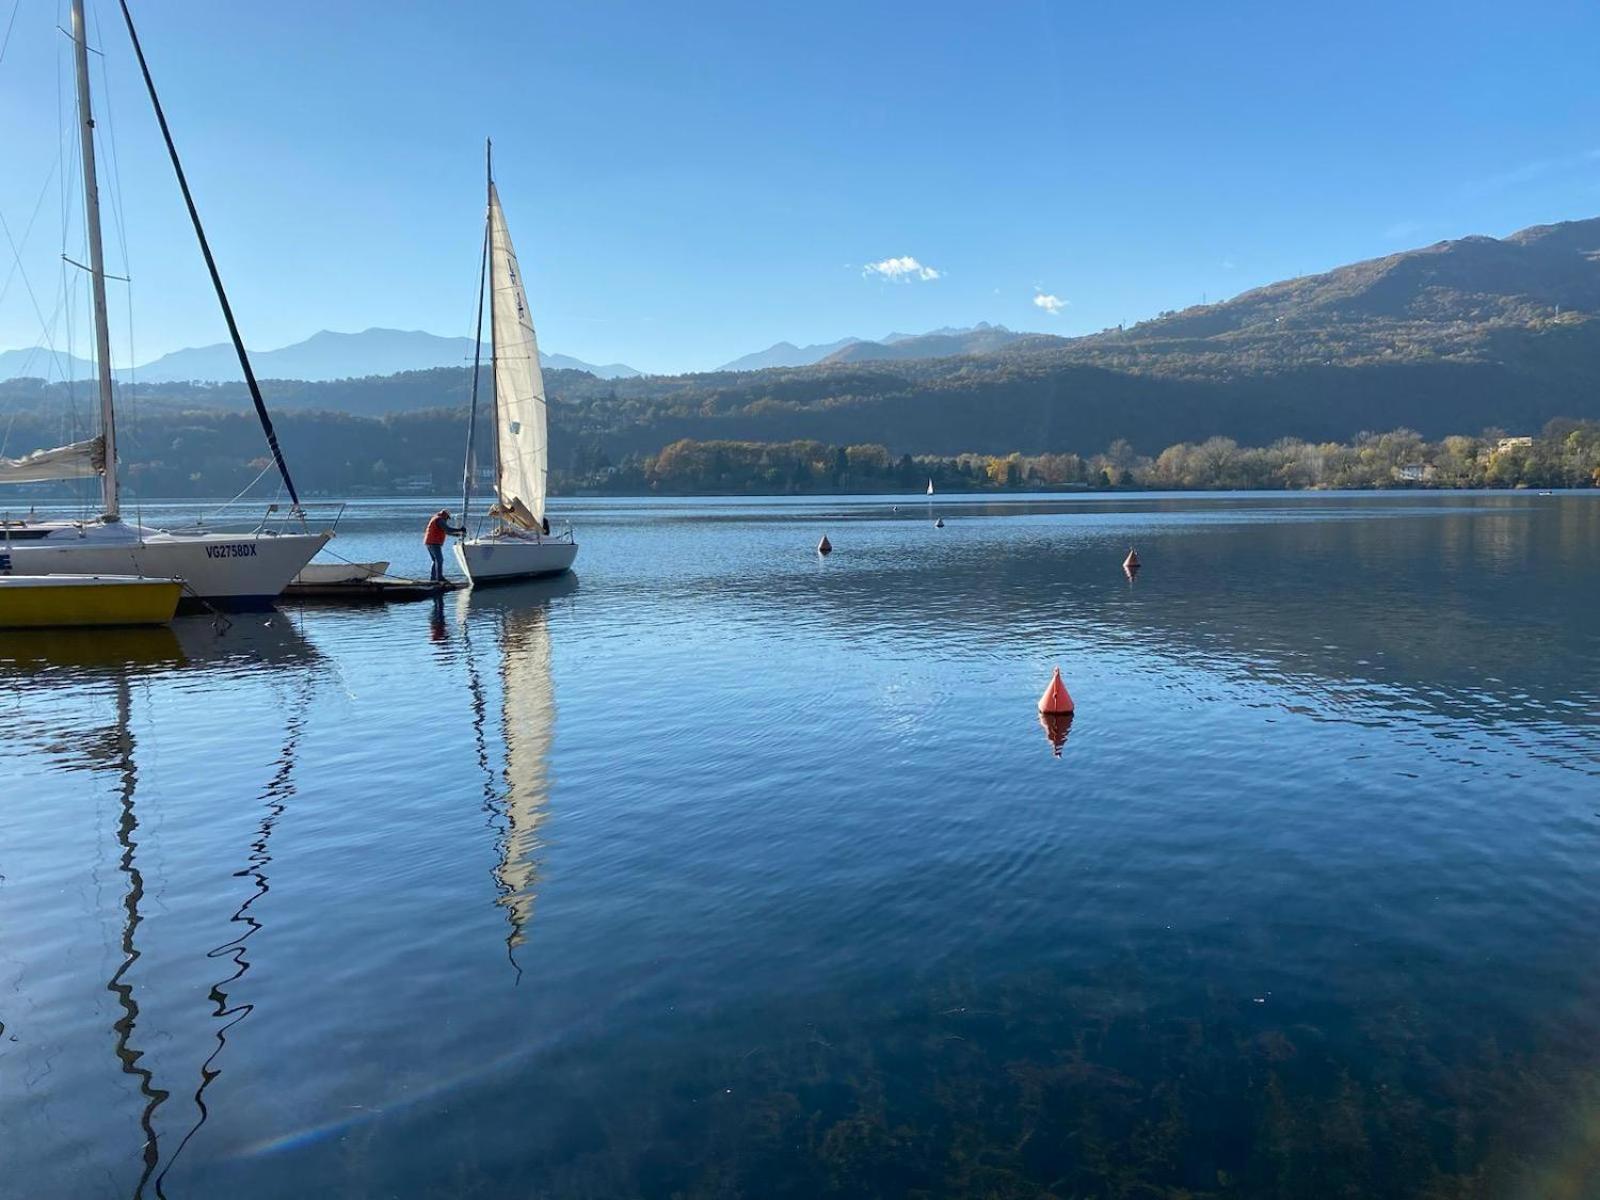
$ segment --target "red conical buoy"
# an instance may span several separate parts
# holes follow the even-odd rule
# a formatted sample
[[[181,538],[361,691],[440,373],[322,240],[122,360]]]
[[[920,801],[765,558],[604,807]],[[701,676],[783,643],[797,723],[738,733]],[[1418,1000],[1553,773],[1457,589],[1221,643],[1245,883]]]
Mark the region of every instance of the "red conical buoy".
[[[831,543],[826,535],[823,535],[817,546],[817,552],[823,555],[827,555],[831,553],[832,549]]]
[[[1051,681],[1039,701],[1038,709],[1041,714],[1060,715],[1074,713],[1075,705],[1062,680],[1059,667],[1056,667]]]
[[[1130,546],[1128,553],[1122,564],[1125,570],[1130,571],[1136,571],[1140,568],[1141,564],[1140,560],[1135,550]]]

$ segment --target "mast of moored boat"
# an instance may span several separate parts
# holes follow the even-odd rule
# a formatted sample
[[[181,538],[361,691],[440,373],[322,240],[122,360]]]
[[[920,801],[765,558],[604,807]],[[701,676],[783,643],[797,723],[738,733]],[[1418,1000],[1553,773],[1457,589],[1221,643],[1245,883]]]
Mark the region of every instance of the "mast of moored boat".
[[[120,519],[116,459],[116,437],[101,227],[94,146],[94,123],[91,107],[85,21],[83,0],[73,0],[71,14],[76,64],[76,81],[87,232],[93,302],[104,465],[102,473],[103,491],[103,519],[108,522]]]
[[[486,203],[485,229],[482,255],[480,263],[480,282],[474,338],[474,359],[469,410],[469,424],[463,484],[463,498],[461,528],[466,531],[472,490],[477,408],[481,361],[484,297],[490,254],[490,214]],[[492,153],[492,141],[486,143],[486,169],[492,184],[492,165],[489,158]]]
[[[495,252],[493,241],[493,210],[495,198],[492,165],[492,139],[486,139],[486,176],[487,234],[489,241],[487,267],[487,283],[490,306],[490,359],[496,434],[494,441],[495,451],[495,486],[496,508],[503,499],[502,481],[503,467],[499,431],[502,418],[498,367],[497,362],[496,311],[498,300],[496,291]]]

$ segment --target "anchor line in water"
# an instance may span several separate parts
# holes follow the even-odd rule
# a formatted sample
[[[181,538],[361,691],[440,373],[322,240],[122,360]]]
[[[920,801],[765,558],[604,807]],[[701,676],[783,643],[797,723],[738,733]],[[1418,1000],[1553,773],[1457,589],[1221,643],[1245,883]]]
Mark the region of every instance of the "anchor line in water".
[[[218,1061],[226,1047],[228,1034],[254,1011],[255,1004],[246,1001],[233,1006],[227,988],[241,979],[252,967],[247,955],[247,942],[265,926],[249,910],[271,890],[266,868],[273,861],[269,846],[274,830],[296,792],[293,775],[299,743],[305,727],[314,683],[314,670],[308,669],[304,678],[304,690],[294,713],[285,724],[285,740],[273,775],[259,797],[265,809],[243,866],[233,877],[249,879],[256,889],[241,903],[230,918],[230,924],[241,923],[247,927],[234,938],[206,952],[207,959],[226,959],[236,967],[232,974],[212,984],[207,999],[215,1006],[212,1015],[225,1021],[215,1031],[216,1046],[200,1066],[201,1081],[192,1097],[199,1114],[182,1138],[155,1181],[157,1198],[165,1200],[164,1181],[192,1139],[210,1118],[204,1094],[221,1072]]]
[[[118,868],[127,878],[121,946],[123,959],[106,986],[116,997],[123,1013],[111,1026],[115,1037],[115,1051],[125,1073],[136,1078],[145,1103],[139,1116],[144,1142],[141,1153],[143,1168],[132,1197],[141,1200],[160,1161],[159,1141],[154,1122],[155,1113],[171,1093],[154,1085],[154,1072],[140,1063],[145,1052],[132,1046],[140,1010],[132,984],[124,978],[141,956],[134,937],[143,919],[139,909],[144,893],[144,879],[137,861],[138,844],[133,835],[140,825],[133,805],[139,776],[133,754],[134,740],[131,730],[131,695],[126,673],[117,677],[117,753],[119,780],[120,809],[116,836],[121,852]],[[160,1196],[159,1180],[155,1188]]]

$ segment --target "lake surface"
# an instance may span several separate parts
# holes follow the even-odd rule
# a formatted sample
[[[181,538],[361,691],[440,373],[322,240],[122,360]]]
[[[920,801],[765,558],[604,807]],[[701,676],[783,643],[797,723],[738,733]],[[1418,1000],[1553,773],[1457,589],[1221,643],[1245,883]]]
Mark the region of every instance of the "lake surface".
[[[303,609],[104,636],[0,635],[0,1192],[28,1197],[1333,1197],[1589,1197],[1600,1187],[1600,496],[1522,494],[975,499],[906,500],[566,501],[583,546],[576,579],[380,609]],[[333,549],[420,573],[425,499],[352,507]],[[1044,729],[1034,706],[1057,663],[1079,707],[1070,729]],[[1119,563],[1132,542],[1146,565],[1131,583]]]

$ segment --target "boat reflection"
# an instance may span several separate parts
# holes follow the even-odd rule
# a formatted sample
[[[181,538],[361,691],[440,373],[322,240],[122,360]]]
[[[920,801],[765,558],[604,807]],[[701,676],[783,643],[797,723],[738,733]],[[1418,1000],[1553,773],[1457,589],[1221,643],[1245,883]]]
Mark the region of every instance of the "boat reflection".
[[[220,1057],[229,1032],[252,1008],[229,1000],[228,988],[250,968],[243,945],[261,927],[250,908],[267,890],[268,839],[293,790],[291,775],[296,749],[323,661],[314,647],[280,614],[224,622],[201,619],[175,622],[170,628],[49,631],[42,638],[23,632],[0,637],[0,675],[19,687],[20,695],[69,693],[90,704],[109,691],[113,704],[112,719],[76,723],[64,733],[57,715],[10,723],[6,736],[34,739],[61,769],[107,775],[114,781],[116,870],[122,880],[117,965],[104,985],[118,1007],[110,1028],[115,1056],[123,1073],[135,1080],[139,1096],[140,1166],[131,1196],[164,1195],[163,1182],[182,1152],[208,1118],[206,1091],[221,1072]],[[139,797],[141,778],[134,718],[134,686],[170,673],[182,673],[194,686],[205,687],[237,670],[277,670],[287,664],[300,664],[301,703],[285,702],[289,717],[284,745],[261,797],[266,810],[237,877],[247,879],[253,888],[229,920],[245,927],[238,936],[206,953],[227,962],[228,975],[212,985],[215,1048],[201,1065],[193,1099],[198,1114],[180,1138],[170,1127],[163,1137],[160,1111],[174,1093],[156,1082],[160,1055],[150,1049],[173,1041],[169,1031],[142,1029],[140,993],[152,985],[137,966],[144,954],[147,885]]]
[[[113,736],[97,742],[114,750],[111,765],[118,775],[119,808],[116,838],[120,853],[117,868],[126,881],[120,942],[121,960],[105,987],[116,996],[121,1012],[112,1025],[115,1052],[124,1073],[135,1078],[143,1101],[139,1119],[143,1140],[141,1152],[142,1169],[132,1195],[139,1200],[161,1160],[154,1117],[157,1110],[171,1096],[167,1090],[155,1086],[153,1070],[141,1063],[145,1053],[133,1045],[140,1012],[133,985],[126,977],[141,956],[135,937],[143,918],[139,908],[146,888],[138,861],[135,834],[139,827],[134,802],[138,779],[131,722],[131,690],[126,671],[116,677],[116,715]]]
[[[508,918],[507,951],[516,967],[515,950],[525,942],[536,901],[541,830],[548,816],[550,757],[556,714],[551,668],[550,614],[552,602],[577,591],[578,578],[571,573],[543,581],[458,593],[457,612],[466,645],[479,761],[486,777],[485,800],[498,825],[498,861],[493,871],[500,905]],[[501,682],[501,733],[504,749],[503,774],[496,780],[487,738],[487,704],[470,641],[474,632],[491,630]]]
[[[181,644],[170,625],[144,628],[15,630],[0,632],[0,673],[15,671],[34,673],[59,670],[96,670],[133,672],[184,665],[185,655]]]
[[[308,670],[299,673],[295,698],[285,706],[289,713],[285,726],[284,738],[271,776],[257,799],[262,811],[242,867],[232,873],[235,878],[247,880],[251,890],[228,919],[236,934],[207,952],[207,959],[223,960],[232,970],[212,984],[207,997],[213,1005],[212,1016],[222,1022],[214,1030],[215,1045],[199,1069],[200,1080],[192,1096],[197,1115],[155,1180],[157,1196],[164,1196],[163,1182],[210,1116],[205,1093],[222,1072],[221,1061],[231,1031],[254,1012],[254,1002],[235,1002],[229,992],[252,968],[247,943],[265,927],[251,908],[270,891],[268,868],[274,859],[269,849],[273,833],[297,791],[293,776],[300,744],[315,695],[316,671]]]
[[[37,675],[52,672],[89,677],[124,678],[135,675],[230,663],[270,666],[317,661],[321,655],[284,613],[244,614],[231,619],[181,618],[161,627],[7,631],[0,634],[0,676],[12,673]]]

